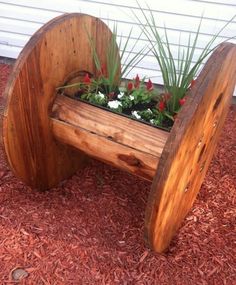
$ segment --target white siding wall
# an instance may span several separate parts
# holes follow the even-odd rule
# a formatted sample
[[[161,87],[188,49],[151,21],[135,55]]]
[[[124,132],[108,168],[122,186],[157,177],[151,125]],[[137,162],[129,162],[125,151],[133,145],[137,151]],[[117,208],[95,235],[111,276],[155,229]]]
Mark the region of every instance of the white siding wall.
[[[112,28],[114,21],[118,21],[118,34],[123,36],[127,35],[131,27],[133,27],[131,47],[140,32],[139,28],[132,14],[131,9],[139,16],[136,0],[95,0],[86,1],[82,0],[56,0],[52,1],[44,0],[37,1],[29,0],[6,0],[0,2],[0,56],[16,58],[32,34],[48,21],[52,18],[66,12],[80,12],[99,17]],[[202,49],[212,34],[216,33],[220,28],[236,14],[236,0],[210,0],[206,1],[182,0],[169,0],[161,1],[149,0],[143,1],[139,0],[140,4],[145,8],[147,3],[153,11],[155,15],[159,29],[163,32],[163,24],[167,27],[171,43],[173,47],[178,44],[180,30],[183,45],[189,31],[194,32],[197,28],[203,14],[204,19],[201,30],[197,53],[200,53]],[[154,57],[150,54],[141,62],[129,76],[132,77],[136,75],[152,77],[154,82],[161,83],[161,78],[159,68]],[[236,35],[236,18],[223,33],[218,42],[223,41]],[[135,48],[136,52],[147,43],[143,35]],[[235,38],[229,41],[236,43]]]

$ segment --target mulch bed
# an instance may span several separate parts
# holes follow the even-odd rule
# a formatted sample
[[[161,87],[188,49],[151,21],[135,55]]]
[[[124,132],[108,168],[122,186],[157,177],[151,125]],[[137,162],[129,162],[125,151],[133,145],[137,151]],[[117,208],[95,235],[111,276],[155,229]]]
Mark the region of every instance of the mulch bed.
[[[19,268],[24,269],[28,275],[22,278],[18,284],[83,284],[151,284],[184,285],[235,284],[236,276],[235,226],[236,178],[236,106],[231,106],[220,142],[201,190],[194,205],[174,239],[166,254],[158,254],[151,251],[145,246],[143,239],[144,215],[150,184],[121,171],[96,161],[92,159],[87,167],[79,171],[70,179],[64,182],[58,187],[44,193],[36,192],[25,185],[12,174],[5,160],[3,149],[0,149],[0,284],[13,284],[13,270]],[[0,95],[3,90],[11,67],[0,63]]]

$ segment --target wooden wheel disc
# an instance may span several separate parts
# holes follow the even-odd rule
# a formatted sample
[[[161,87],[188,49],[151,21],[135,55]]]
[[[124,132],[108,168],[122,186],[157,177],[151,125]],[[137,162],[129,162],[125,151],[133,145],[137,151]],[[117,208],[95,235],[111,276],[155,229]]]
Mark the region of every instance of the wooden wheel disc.
[[[3,119],[3,140],[8,160],[14,173],[28,185],[43,190],[56,185],[61,181],[72,175],[82,163],[84,156],[81,152],[68,147],[56,141],[52,135],[49,117],[52,105],[56,95],[56,87],[62,86],[69,75],[84,70],[96,75],[96,71],[87,34],[85,27],[95,40],[96,49],[102,63],[106,63],[106,52],[109,40],[112,34],[106,25],[98,19],[84,14],[73,13],[60,16],[54,19],[40,29],[30,40],[21,53],[15,65],[5,92],[6,100],[7,101]]]
[[[207,62],[196,83],[186,103],[180,113],[172,129],[162,153],[156,174],[152,186],[146,210],[145,236],[149,246],[159,252],[164,251],[168,246],[173,236],[191,207],[200,188],[214,152],[227,112],[233,92],[236,80],[236,46],[228,43],[220,45]]]

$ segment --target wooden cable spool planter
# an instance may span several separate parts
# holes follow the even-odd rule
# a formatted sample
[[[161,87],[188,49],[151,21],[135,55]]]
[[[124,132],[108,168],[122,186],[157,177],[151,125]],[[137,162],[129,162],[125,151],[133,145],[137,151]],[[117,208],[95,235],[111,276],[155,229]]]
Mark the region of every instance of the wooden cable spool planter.
[[[86,15],[74,13],[64,15],[54,19],[44,26],[32,37],[19,56],[7,85],[5,94],[6,106],[3,116],[3,142],[9,163],[16,176],[32,187],[42,190],[52,187],[70,176],[83,165],[88,155],[151,181],[152,185],[146,209],[145,226],[145,237],[149,246],[160,253],[168,247],[173,236],[191,207],[200,188],[209,165],[227,113],[236,80],[236,45],[228,43],[221,44],[210,57],[199,76],[190,96],[178,116],[170,132],[165,131],[70,98],[56,93],[56,88],[63,85],[68,78],[79,71],[84,70],[96,76],[96,70],[84,26],[85,25],[96,41],[96,48],[101,61],[105,60],[107,39],[111,37],[111,32],[103,22],[96,18]]]

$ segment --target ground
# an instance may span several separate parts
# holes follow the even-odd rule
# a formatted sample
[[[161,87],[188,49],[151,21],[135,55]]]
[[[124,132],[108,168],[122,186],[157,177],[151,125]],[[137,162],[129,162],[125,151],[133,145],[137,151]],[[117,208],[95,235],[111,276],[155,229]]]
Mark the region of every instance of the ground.
[[[15,177],[7,165],[2,147],[0,151],[0,284],[12,284],[12,271],[17,268],[22,268],[28,272],[28,276],[22,279],[19,284],[63,284],[70,285],[110,284],[193,285],[233,285],[236,279],[235,239],[236,167],[236,105],[230,107],[230,109],[219,144],[200,192],[191,210],[173,240],[167,252],[163,254],[154,253],[145,246],[143,236],[145,207],[150,187],[150,183],[141,180],[121,171],[91,159],[87,167],[77,172],[73,177],[47,192],[41,193],[28,187]],[[0,64],[0,94],[2,93],[11,67],[5,64]]]

